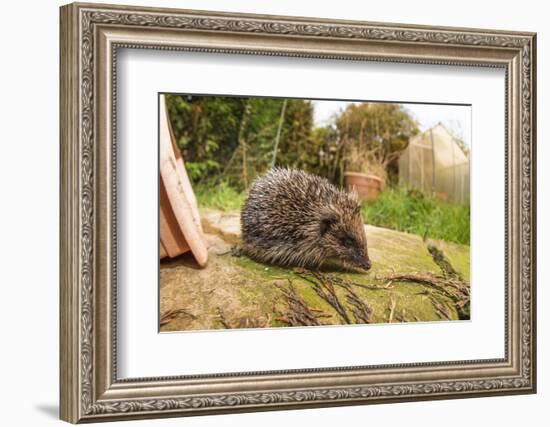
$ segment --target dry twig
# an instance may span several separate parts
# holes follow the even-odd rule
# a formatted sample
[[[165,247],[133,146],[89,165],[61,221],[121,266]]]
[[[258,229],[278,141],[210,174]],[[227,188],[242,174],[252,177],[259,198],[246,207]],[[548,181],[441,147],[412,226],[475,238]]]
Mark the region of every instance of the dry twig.
[[[191,313],[184,309],[173,309],[167,311],[160,316],[160,327],[164,326],[182,314],[191,317],[192,319],[196,319],[197,317]]]
[[[232,329],[232,327],[226,319],[224,314],[221,308],[219,307],[217,307],[218,317],[221,323],[225,329]]]
[[[393,321],[394,312],[396,307],[396,300],[393,294],[392,293],[390,297],[389,314],[388,319],[388,323],[392,323]]]
[[[398,273],[384,277],[384,280],[388,280],[398,282],[414,283],[429,286],[450,299],[457,310],[460,319],[469,319],[470,291],[469,284],[461,279],[451,276],[443,276],[430,273]],[[447,313],[439,313],[445,317]],[[438,311],[438,306],[434,306]]]

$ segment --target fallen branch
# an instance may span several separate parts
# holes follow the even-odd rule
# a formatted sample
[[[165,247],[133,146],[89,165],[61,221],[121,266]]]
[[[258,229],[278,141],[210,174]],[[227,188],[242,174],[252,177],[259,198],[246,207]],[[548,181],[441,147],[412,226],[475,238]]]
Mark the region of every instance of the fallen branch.
[[[364,301],[354,292],[350,289],[351,293],[350,291],[347,295],[347,302],[352,306],[351,310],[353,314],[355,319],[355,323],[360,324],[365,324],[372,323],[373,317],[373,311],[371,307]]]
[[[195,320],[197,317],[191,313],[184,309],[173,309],[163,313],[160,317],[160,327],[164,326],[176,318],[181,315],[186,315],[190,317]]]
[[[403,282],[424,284],[432,287],[440,291],[452,299],[458,301],[470,296],[470,291],[468,283],[457,279],[445,277],[429,273],[396,273],[384,277],[380,280],[388,280],[392,282]]]
[[[425,285],[431,287],[450,299],[456,308],[460,319],[469,319],[470,291],[469,283],[455,277],[436,275],[432,273],[397,273],[380,278],[380,280],[388,280],[394,282],[404,282]],[[434,305],[440,317],[452,318],[450,314],[440,307]]]
[[[291,281],[289,279],[287,288],[279,284],[274,285],[282,292],[282,301],[286,308],[286,312],[276,312],[279,316],[274,319],[278,320],[291,326],[318,326],[323,324],[319,322],[318,318],[323,317],[332,317],[324,313],[319,309],[314,309],[309,307],[303,298],[298,295]]]
[[[372,285],[365,285],[345,280],[337,276],[313,271],[302,270],[297,272],[301,278],[313,284],[314,286],[314,291],[330,305],[346,323],[350,324],[354,323],[359,324],[372,323],[373,317],[373,308],[353,290],[352,286],[362,287],[368,289],[384,289],[383,287]],[[343,305],[335,291],[334,286],[338,286],[346,290],[346,301],[350,307],[349,309],[353,315],[355,322],[352,322]]]
[[[347,324],[352,324],[352,322],[344,308],[335,291],[333,284],[325,278],[322,274],[315,272],[306,272],[299,274],[303,279],[313,284],[313,288],[317,295],[327,302]]]
[[[451,320],[452,316],[451,312],[449,308],[446,304],[440,302],[436,299],[432,297],[431,300],[434,307],[436,311],[436,313],[439,317],[447,320]]]
[[[445,255],[443,251],[442,251],[437,247],[433,245],[427,245],[427,248],[434,261],[438,266],[442,272],[445,277],[455,278],[461,280],[463,279],[460,273],[456,271],[449,260]]]
[[[390,289],[391,281],[386,284],[381,286],[377,285],[363,284],[347,280],[342,279],[342,278],[332,274],[324,274],[317,272],[309,272],[307,270],[297,274],[302,274],[308,273],[318,279],[316,280],[329,281],[335,285],[340,286],[345,288],[350,285],[366,289],[373,290],[385,290]]]

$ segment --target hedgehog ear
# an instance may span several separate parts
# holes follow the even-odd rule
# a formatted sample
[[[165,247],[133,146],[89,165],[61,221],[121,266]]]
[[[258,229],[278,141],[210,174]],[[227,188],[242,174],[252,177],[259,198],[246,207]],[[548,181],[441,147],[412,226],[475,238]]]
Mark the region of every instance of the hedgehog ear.
[[[333,213],[322,214],[320,221],[320,232],[321,236],[325,235],[333,226],[337,221],[337,216]]]

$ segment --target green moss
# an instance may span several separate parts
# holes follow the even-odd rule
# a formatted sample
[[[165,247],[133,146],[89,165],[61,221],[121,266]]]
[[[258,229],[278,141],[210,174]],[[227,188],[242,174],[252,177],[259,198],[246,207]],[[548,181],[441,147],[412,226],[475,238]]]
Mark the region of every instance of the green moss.
[[[436,297],[440,303],[447,305],[453,319],[458,319],[458,315],[449,299],[436,293],[430,288],[423,285],[417,284],[394,282],[389,289],[368,289],[353,285],[353,289],[373,310],[373,323],[384,323],[388,321],[391,299],[394,297],[396,304],[392,321],[396,322],[432,321],[447,320],[438,315],[430,296]],[[326,301],[318,296],[314,289],[313,285],[291,269],[263,265],[244,257],[234,258],[233,262],[245,270],[244,277],[253,277],[261,288],[261,292],[265,293],[268,289],[275,295],[279,295],[279,291],[275,288],[276,284],[284,285],[290,280],[299,296],[313,309],[322,310],[324,314],[330,314],[331,318],[322,318],[323,322],[331,324],[344,324],[344,321]],[[347,281],[364,285],[382,286],[384,282],[378,279],[379,274],[388,274],[388,265],[379,265],[372,272],[366,273],[336,272],[327,272],[327,274],[336,275]],[[437,267],[433,262],[428,254],[425,259],[417,260],[412,267],[412,271],[427,271],[422,267],[428,267],[429,271],[437,272]],[[346,291],[340,287],[335,287],[336,294],[344,306],[350,319],[354,320],[350,307],[346,302]],[[256,293],[257,289],[250,289],[249,294],[243,297],[243,303],[251,302],[257,305],[260,298]],[[288,326],[282,322],[273,319],[271,326]]]
[[[245,274],[253,274],[255,278],[265,280],[273,280],[290,279],[294,278],[294,274],[292,270],[270,265],[266,265],[261,263],[256,262],[245,256],[231,256],[229,261],[242,268],[248,273]]]
[[[203,211],[203,220],[215,225],[204,229],[209,234],[210,259],[206,269],[197,269],[190,255],[185,262],[183,258],[161,263],[161,313],[173,309],[183,308],[196,315],[196,320],[182,315],[161,330],[191,330],[224,328],[219,316],[219,308],[234,327],[283,327],[288,325],[277,319],[279,311],[285,308],[279,286],[286,286],[290,280],[298,294],[310,308],[331,316],[319,319],[326,324],[344,324],[343,320],[330,305],[315,292],[313,285],[292,269],[258,263],[244,256],[237,257],[228,252],[232,241],[239,239],[238,215]],[[374,285],[380,287],[386,285],[383,277],[393,273],[441,273],[427,249],[427,244],[437,244],[456,270],[469,280],[469,247],[440,241],[424,241],[419,236],[371,226],[366,226],[370,257],[373,263],[372,269],[368,272],[347,269],[340,263],[333,263],[323,268],[323,272],[360,285]],[[457,319],[458,315],[450,300],[429,286],[419,284],[394,282],[390,288],[368,289],[358,286],[351,287],[373,310],[373,323],[388,323],[392,297],[396,304],[393,316],[393,322],[437,321],[447,319],[438,313],[433,303],[432,298],[445,305],[453,319]],[[345,289],[336,285],[335,290],[350,319],[354,319]]]

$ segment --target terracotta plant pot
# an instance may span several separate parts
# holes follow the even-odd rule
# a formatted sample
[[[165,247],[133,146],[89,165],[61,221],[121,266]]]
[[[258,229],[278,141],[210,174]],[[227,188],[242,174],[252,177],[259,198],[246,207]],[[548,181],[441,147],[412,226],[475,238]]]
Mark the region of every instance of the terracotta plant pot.
[[[208,259],[208,253],[202,228],[196,199],[184,165],[183,160],[172,133],[165,104],[164,96],[162,94],[160,105],[159,137],[160,145],[159,153],[160,161],[160,210],[159,214],[160,230],[159,250],[161,259],[167,257],[173,258],[187,252],[191,251],[200,267],[205,267]]]
[[[358,194],[360,199],[366,201],[375,201],[382,190],[383,180],[376,176],[362,173],[350,172],[346,172],[344,173],[346,188],[348,192],[354,191]]]

